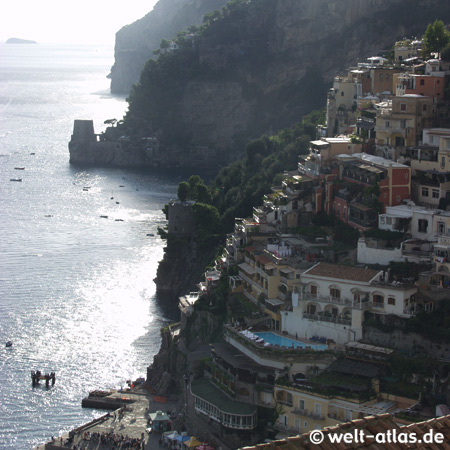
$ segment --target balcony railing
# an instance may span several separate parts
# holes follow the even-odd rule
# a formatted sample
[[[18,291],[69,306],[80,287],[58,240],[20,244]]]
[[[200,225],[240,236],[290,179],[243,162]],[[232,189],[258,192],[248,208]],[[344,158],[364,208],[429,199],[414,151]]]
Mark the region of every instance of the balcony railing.
[[[308,411],[307,409],[302,410],[300,409],[295,409],[291,411],[294,414],[311,418],[315,420],[325,420],[325,417],[320,414],[317,414],[312,411]]]
[[[345,319],[331,316],[331,317],[323,315],[315,314],[309,314],[305,312],[303,314],[303,318],[319,321],[333,323],[340,325],[344,325],[349,326],[352,324],[351,319]]]
[[[316,295],[309,293],[304,293],[304,299],[309,301],[313,301],[325,303],[330,303],[349,307],[359,309],[366,309],[368,306],[368,302],[361,302],[349,299],[344,298],[340,298],[329,296],[324,296]]]

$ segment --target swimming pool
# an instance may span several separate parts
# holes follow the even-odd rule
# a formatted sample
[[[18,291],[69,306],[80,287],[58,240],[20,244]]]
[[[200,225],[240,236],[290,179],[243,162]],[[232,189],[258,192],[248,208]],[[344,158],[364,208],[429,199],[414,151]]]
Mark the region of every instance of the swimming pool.
[[[278,345],[282,347],[291,348],[304,348],[309,347],[314,350],[322,351],[328,349],[328,346],[324,344],[306,344],[302,342],[290,339],[276,334],[271,332],[257,332],[253,333],[263,339],[267,342],[273,345]]]

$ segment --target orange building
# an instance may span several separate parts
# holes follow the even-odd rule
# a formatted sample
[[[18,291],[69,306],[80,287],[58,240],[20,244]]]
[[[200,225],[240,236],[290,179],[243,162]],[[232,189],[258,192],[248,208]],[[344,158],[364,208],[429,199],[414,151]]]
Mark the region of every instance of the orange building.
[[[414,94],[433,98],[438,102],[444,99],[445,78],[440,76],[416,74],[396,74],[396,95],[401,96],[407,94]]]

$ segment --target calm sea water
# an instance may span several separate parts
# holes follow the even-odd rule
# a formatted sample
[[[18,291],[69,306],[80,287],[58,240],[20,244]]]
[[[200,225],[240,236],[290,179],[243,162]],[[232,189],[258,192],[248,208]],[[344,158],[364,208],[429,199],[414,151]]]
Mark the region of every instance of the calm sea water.
[[[156,297],[153,280],[164,243],[157,236],[157,226],[165,223],[161,208],[175,193],[180,177],[116,169],[76,168],[70,166],[67,146],[75,119],[93,118],[96,132],[103,131],[105,119],[122,118],[127,105],[124,98],[109,95],[109,81],[106,76],[113,62],[113,48],[0,44],[0,449],[30,449],[103,413],[81,407],[81,400],[90,390],[125,386],[126,380],[146,375],[146,368],[159,348],[161,325],[178,318],[176,308]],[[30,374],[32,370],[55,371],[57,378],[54,388],[32,387]],[[13,348],[4,347],[7,340],[13,340]],[[9,180],[20,177],[21,182]]]

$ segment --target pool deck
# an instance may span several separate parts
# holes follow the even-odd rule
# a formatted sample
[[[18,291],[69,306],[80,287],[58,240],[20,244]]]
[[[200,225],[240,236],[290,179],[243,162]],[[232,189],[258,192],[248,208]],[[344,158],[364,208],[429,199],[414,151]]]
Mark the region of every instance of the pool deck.
[[[300,338],[297,336],[293,336],[286,333],[281,333],[273,330],[261,331],[257,331],[251,330],[254,334],[258,335],[262,333],[268,333],[272,334],[281,338],[288,339],[292,341],[301,343],[305,348],[310,347],[314,350],[318,345],[324,347],[323,349],[330,347],[325,343],[321,343],[304,338]],[[279,344],[273,344],[269,341],[265,341],[271,345],[276,347]],[[280,346],[286,348],[290,348],[292,347]]]

